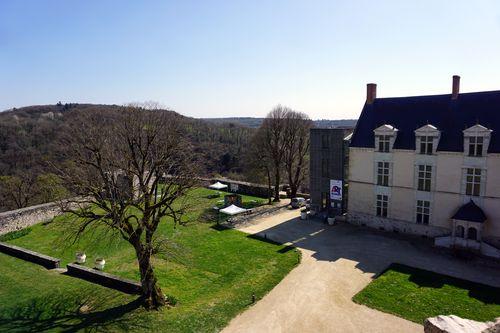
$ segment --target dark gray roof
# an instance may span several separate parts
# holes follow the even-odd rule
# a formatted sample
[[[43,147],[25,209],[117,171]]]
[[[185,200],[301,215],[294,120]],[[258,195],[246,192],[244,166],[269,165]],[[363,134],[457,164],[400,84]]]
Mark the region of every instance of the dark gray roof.
[[[467,221],[482,223],[488,220],[482,209],[478,206],[470,199],[470,202],[461,206],[458,210],[453,216],[452,219]]]
[[[463,130],[479,123],[492,131],[488,153],[500,153],[500,91],[468,93],[460,94],[456,100],[452,100],[450,94],[442,95],[408,97],[390,98],[378,98],[371,104],[365,104],[351,140],[350,147],[374,147],[374,135],[373,130],[382,125],[387,124],[399,129],[393,149],[415,149],[415,139],[414,130],[428,124],[435,126],[442,133],[437,150],[459,152],[463,151]]]

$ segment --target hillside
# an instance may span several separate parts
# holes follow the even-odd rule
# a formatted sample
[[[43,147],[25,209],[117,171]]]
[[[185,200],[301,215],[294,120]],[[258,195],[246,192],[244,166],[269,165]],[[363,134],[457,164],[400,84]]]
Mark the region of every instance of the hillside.
[[[229,117],[225,118],[202,118],[202,120],[213,123],[218,124],[222,124],[231,123],[236,124],[242,126],[253,128],[258,128],[261,124],[264,118],[242,117]],[[334,128],[343,127],[354,128],[357,120],[353,119],[332,120],[326,119],[322,119],[320,120],[314,120],[313,123],[316,128]]]
[[[50,171],[49,162],[61,162],[61,154],[64,149],[58,142],[60,135],[65,129],[65,124],[76,111],[84,111],[89,108],[102,110],[103,118],[108,111],[119,106],[116,105],[74,104],[58,104],[56,105],[47,105],[31,106],[0,112],[0,175],[8,175],[20,172],[32,172],[37,174]],[[179,115],[187,122],[187,134],[193,145],[203,171],[207,175],[216,173],[237,172],[241,171],[240,160],[253,129],[228,123],[224,124],[216,124]],[[163,110],[161,111],[176,113],[173,111]]]

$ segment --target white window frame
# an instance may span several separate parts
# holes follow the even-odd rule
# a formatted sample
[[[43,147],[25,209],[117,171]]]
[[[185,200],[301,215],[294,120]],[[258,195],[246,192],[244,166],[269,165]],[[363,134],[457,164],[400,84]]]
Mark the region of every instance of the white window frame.
[[[418,191],[428,192],[432,192],[433,178],[433,168],[435,168],[431,165],[425,164],[420,164],[416,166],[417,180],[416,187]],[[420,186],[421,184],[422,182],[422,187]],[[427,183],[428,181],[428,185],[427,187]],[[423,177],[420,176],[423,175]]]
[[[440,131],[433,125],[428,124],[421,127],[414,131],[415,135],[416,145],[416,150],[418,154],[427,155],[436,155],[437,147],[439,143],[440,135]],[[422,144],[424,144],[424,150],[422,150]],[[429,143],[431,147],[429,151]]]
[[[482,195],[483,188],[484,184],[483,179],[485,170],[481,168],[473,167],[466,167],[465,170],[465,195],[469,196],[473,196],[477,197]],[[470,191],[468,190],[470,185]]]
[[[428,225],[430,224],[431,216],[431,202],[427,200],[422,200],[418,199],[420,200],[416,200],[416,206],[415,221],[417,224]],[[421,218],[419,222],[419,214]],[[425,217],[427,217],[427,221],[425,221]]]
[[[395,142],[398,130],[392,126],[387,124],[384,124],[374,130],[375,140],[375,151],[382,153],[391,153]],[[380,149],[382,143],[384,143],[383,148],[384,149]]]
[[[387,161],[376,161],[376,185],[381,186],[389,187],[390,185],[391,163]],[[381,180],[380,182],[378,181]]]
[[[477,158],[482,158],[486,157],[491,137],[492,130],[489,129],[479,124],[478,124],[463,130],[464,142],[464,155],[468,157]],[[472,142],[471,143],[472,139],[477,140],[478,138],[482,138],[482,145],[480,153],[476,151],[472,152],[470,151],[471,145],[477,149],[477,143]]]
[[[375,199],[375,215],[378,217],[387,218],[389,214],[389,196],[385,194],[376,194]]]
[[[484,137],[482,136],[471,136],[467,138],[469,142],[468,145],[468,156],[473,157],[483,157],[484,155]]]

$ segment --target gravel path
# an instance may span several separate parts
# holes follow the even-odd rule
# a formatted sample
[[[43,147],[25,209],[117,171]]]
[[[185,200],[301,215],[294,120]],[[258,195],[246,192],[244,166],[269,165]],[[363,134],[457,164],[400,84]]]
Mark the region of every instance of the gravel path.
[[[500,271],[487,268],[470,267],[467,263],[445,255],[437,254],[429,248],[414,245],[408,241],[346,224],[328,226],[316,221],[302,221],[298,219],[299,210],[286,210],[274,215],[263,218],[250,225],[239,228],[244,232],[264,234],[270,239],[284,243],[292,243],[302,251],[302,263],[282,280],[271,292],[249,309],[233,319],[223,332],[406,332],[423,332],[423,326],[355,303],[350,299],[371,281],[374,275],[382,271],[393,261],[489,284],[500,285]]]

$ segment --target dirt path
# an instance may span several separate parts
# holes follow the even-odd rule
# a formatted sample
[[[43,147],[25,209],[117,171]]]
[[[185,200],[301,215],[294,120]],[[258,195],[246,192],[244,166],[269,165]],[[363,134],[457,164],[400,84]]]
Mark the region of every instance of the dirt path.
[[[289,210],[259,220],[255,223],[241,228],[243,232],[265,234],[269,238],[283,243],[291,242],[302,251],[302,262],[267,295],[255,305],[233,319],[223,332],[396,332],[423,332],[423,326],[352,302],[352,297],[369,283],[374,275],[380,272],[392,262],[404,263],[417,267],[438,271],[445,269],[445,273],[475,280],[484,278],[484,273],[494,277],[488,281],[479,282],[500,284],[500,275],[498,271],[480,272],[444,256],[436,255],[431,256],[406,241],[388,237],[345,224],[334,226],[328,226],[316,221],[299,221],[299,210]]]

